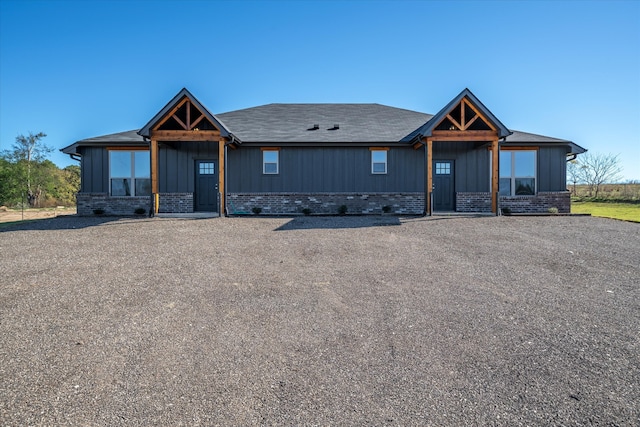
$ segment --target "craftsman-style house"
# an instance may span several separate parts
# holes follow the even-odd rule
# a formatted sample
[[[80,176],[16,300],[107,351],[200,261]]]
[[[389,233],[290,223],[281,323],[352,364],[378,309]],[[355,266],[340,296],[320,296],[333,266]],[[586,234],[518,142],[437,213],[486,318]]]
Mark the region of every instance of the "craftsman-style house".
[[[108,214],[131,215],[139,207],[150,213],[186,213],[201,211],[233,215],[247,213],[258,207],[265,214],[291,215],[300,213],[333,214],[344,204],[348,213],[375,214],[385,211],[416,215],[443,212],[499,212],[506,208],[513,212],[547,212],[551,207],[569,213],[570,198],[566,188],[566,162],[586,150],[571,141],[510,130],[466,88],[434,115],[376,104],[271,104],[214,115],[187,90],[183,89],[141,129],[80,140],[61,150],[81,162],[81,189],[77,196],[78,214],[88,216],[98,209]]]

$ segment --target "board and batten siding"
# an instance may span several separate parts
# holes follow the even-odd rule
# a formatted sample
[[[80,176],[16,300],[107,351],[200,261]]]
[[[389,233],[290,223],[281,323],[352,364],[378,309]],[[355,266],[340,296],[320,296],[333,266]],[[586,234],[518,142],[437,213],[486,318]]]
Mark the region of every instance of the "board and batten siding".
[[[439,142],[435,141],[433,145],[433,160],[453,160],[455,163],[454,167],[455,173],[454,183],[456,192],[486,192],[490,191],[490,161],[491,155],[484,144],[480,144],[472,142]]]
[[[81,155],[81,192],[90,193],[105,193],[109,191],[109,174],[108,151],[103,147],[81,147],[79,151]]]
[[[195,160],[218,160],[218,143],[208,142],[176,142],[172,143],[161,143],[158,155],[159,161],[159,189],[160,193],[191,193],[195,191]],[[220,166],[217,162],[216,169]]]
[[[538,191],[546,192],[553,191],[566,191],[566,163],[567,147],[540,147],[538,151],[537,169],[538,175]]]
[[[390,147],[387,160],[387,174],[371,174],[371,152],[368,146],[356,147],[279,147],[279,173],[273,175],[263,174],[263,162],[261,148],[243,146],[236,150],[227,150],[227,191],[231,193],[263,193],[292,192],[296,193],[333,192],[424,192],[425,175],[424,170],[424,150],[415,150],[411,147]]]

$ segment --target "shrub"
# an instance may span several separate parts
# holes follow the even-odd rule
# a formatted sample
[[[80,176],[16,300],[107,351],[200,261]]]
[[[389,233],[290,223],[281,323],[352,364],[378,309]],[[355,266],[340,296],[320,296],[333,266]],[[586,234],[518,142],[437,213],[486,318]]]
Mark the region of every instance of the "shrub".
[[[393,208],[389,205],[386,205],[382,207],[383,214],[384,213],[390,213],[392,209]]]
[[[103,215],[105,212],[105,210],[101,208],[97,208],[93,210],[93,213],[96,215]]]
[[[502,214],[505,215],[510,215],[511,213],[511,209],[509,207],[505,207],[501,209]]]
[[[144,215],[146,212],[147,211],[143,208],[139,207],[135,209],[134,212],[137,215]]]
[[[262,208],[258,207],[254,207],[253,206],[252,211],[254,215],[258,215],[262,212]]]
[[[302,213],[306,216],[310,215],[312,212],[313,211],[309,208],[304,208],[303,210],[302,208]]]
[[[345,215],[348,210],[348,208],[347,206],[343,204],[344,205],[339,206],[338,211],[339,214],[341,215]]]
[[[559,211],[557,207],[551,207],[549,208],[548,209],[548,213],[553,214],[557,214]]]

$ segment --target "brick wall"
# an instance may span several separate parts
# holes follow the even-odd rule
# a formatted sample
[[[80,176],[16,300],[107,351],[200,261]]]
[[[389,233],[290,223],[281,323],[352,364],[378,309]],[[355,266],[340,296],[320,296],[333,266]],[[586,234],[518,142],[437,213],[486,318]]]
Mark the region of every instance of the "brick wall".
[[[94,210],[98,209],[102,209],[105,215],[127,216],[134,215],[136,209],[141,208],[148,214],[151,208],[151,200],[150,196],[131,197],[123,197],[111,196],[107,193],[81,193],[76,194],[78,215],[85,216],[94,215]]]
[[[347,214],[382,214],[384,206],[390,206],[390,213],[403,214],[424,214],[424,193],[311,193],[232,193],[227,195],[227,209],[229,214],[239,214],[244,213],[251,214],[254,207],[262,208],[262,214],[279,214],[283,215],[300,214],[304,208],[310,209],[312,214],[336,214],[341,205],[347,205]]]
[[[190,213],[194,212],[193,193],[159,193],[159,213]]]
[[[491,212],[492,205],[491,200],[491,194],[488,192],[458,192],[456,195],[456,212]]]
[[[501,196],[499,201],[501,209],[508,208],[514,213],[548,213],[550,208],[557,208],[559,213],[570,213],[570,193],[567,191],[561,191],[559,192],[540,192],[536,195],[532,196]]]

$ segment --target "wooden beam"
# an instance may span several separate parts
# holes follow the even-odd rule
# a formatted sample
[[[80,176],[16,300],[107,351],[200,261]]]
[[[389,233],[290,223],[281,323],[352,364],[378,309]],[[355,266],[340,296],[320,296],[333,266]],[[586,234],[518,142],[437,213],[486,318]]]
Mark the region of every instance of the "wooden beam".
[[[187,130],[192,130],[197,124],[205,118],[204,114],[201,114],[195,121],[191,123],[189,129]]]
[[[447,114],[446,118],[448,118],[458,129],[462,130],[462,125],[457,122],[450,114]]]
[[[152,194],[159,194],[158,165],[158,140],[152,138],[150,146],[151,168],[151,176]],[[155,209],[155,213],[158,213],[159,209],[158,197],[156,197]]]
[[[433,190],[432,171],[432,162],[433,164],[432,158],[433,142],[429,137],[427,140],[427,190],[426,192],[427,200],[425,201],[427,209],[426,210],[428,215],[432,214],[431,198],[431,194]]]
[[[479,116],[476,114],[470,121],[466,123],[463,129],[463,130],[467,130],[478,118]]]
[[[160,141],[202,141],[217,142],[220,136],[220,132],[212,130],[188,131],[187,130],[181,131],[170,130],[168,131],[160,131],[156,130],[151,132],[151,138]]]
[[[184,127],[185,129],[190,130],[191,128],[191,124],[190,115],[191,105],[190,100],[187,100],[186,107],[186,124]]]
[[[189,99],[186,97],[181,101],[171,110],[160,120],[157,123],[152,129],[152,130],[156,130],[163,124],[171,117],[176,113],[176,111]]]
[[[184,128],[182,129],[188,130],[188,126],[181,120],[180,120],[176,114],[173,114],[172,117]]]
[[[491,188],[492,212],[497,214],[498,202],[499,180],[499,143],[497,138],[492,141],[492,165]]]
[[[481,114],[479,110],[474,107],[470,102],[466,102],[473,111],[482,118],[485,123],[494,131],[497,131],[497,129],[485,116]],[[463,99],[463,103],[464,102],[467,100]]]
[[[219,193],[221,194],[220,203],[220,216],[224,215],[225,211],[225,139],[221,137],[218,142],[218,152],[219,166],[218,170],[219,176]]]
[[[466,129],[465,115],[464,100],[465,99],[463,99],[460,104],[461,114],[461,122],[460,120],[461,125],[461,129]]]
[[[434,130],[429,138],[434,141],[451,142],[459,142],[472,141],[489,142],[496,138],[497,138],[497,132],[493,131],[450,131]]]

